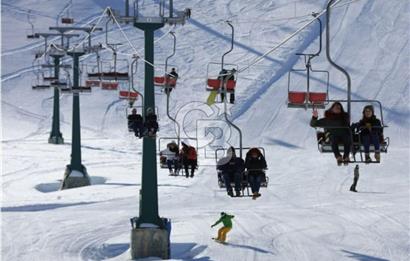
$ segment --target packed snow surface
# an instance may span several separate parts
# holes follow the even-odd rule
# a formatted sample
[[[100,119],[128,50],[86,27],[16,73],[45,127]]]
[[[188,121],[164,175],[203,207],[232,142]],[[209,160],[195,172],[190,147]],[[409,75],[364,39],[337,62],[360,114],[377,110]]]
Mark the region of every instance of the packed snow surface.
[[[244,147],[264,147],[268,164],[269,186],[261,189],[262,196],[254,201],[250,197],[228,198],[225,190],[218,187],[212,148],[208,145],[198,151],[200,166],[194,178],[168,176],[168,170],[158,168],[159,213],[172,220],[171,251],[172,260],[336,260],[385,261],[410,260],[409,159],[410,140],[409,53],[410,3],[402,0],[341,0],[332,13],[331,25],[331,54],[333,59],[348,71],[352,79],[352,100],[378,100],[382,104],[386,138],[390,137],[389,154],[382,154],[381,164],[360,165],[360,177],[356,194],[348,191],[353,179],[353,165],[338,167],[332,154],[320,154],[317,149],[315,130],[309,126],[311,110],[287,109],[288,73],[292,68],[304,69],[303,61],[295,56],[296,52],[314,53],[319,45],[318,26],[314,23],[256,64],[251,63],[313,18],[310,13],[324,10],[326,0],[291,1],[175,0],[174,9],[192,8],[192,18],[183,26],[161,28],[156,33],[155,53],[156,72],[161,73],[165,59],[172,51],[172,39],[168,33],[173,29],[177,37],[176,55],[170,59],[170,65],[177,67],[180,77],[170,99],[170,113],[182,123],[182,135],[187,143],[196,144],[190,137],[198,138],[200,148],[212,141],[218,146],[238,145],[238,133],[223,120],[223,106],[206,106],[205,82],[208,62],[219,63],[230,44],[230,28],[223,22],[230,19],[235,27],[235,44],[233,52],[227,55],[225,62],[236,65],[241,69],[251,66],[239,74],[235,106],[228,105],[229,116],[242,131]],[[96,24],[107,6],[123,10],[122,1],[91,0],[55,1],[43,0],[3,0],[2,5],[1,129],[2,133],[2,260],[129,260],[130,228],[129,219],[138,215],[141,177],[142,142],[126,129],[127,102],[118,98],[118,92],[94,88],[91,94],[81,96],[82,158],[91,179],[92,186],[59,191],[66,165],[70,163],[71,143],[72,95],[61,94],[61,131],[65,140],[65,145],[48,144],[53,105],[52,90],[32,90],[41,63],[34,62],[34,53],[44,49],[44,39],[28,40],[25,35],[31,32],[28,16],[36,32],[45,32],[63,16],[72,15],[77,25]],[[124,69],[134,50],[124,37],[124,33],[139,53],[143,54],[143,32],[128,25],[122,25],[122,30],[110,22],[109,43],[121,42],[119,67]],[[343,75],[328,63],[324,51],[312,63],[313,69],[330,71],[329,98],[346,100],[346,81]],[[228,245],[222,245],[212,241],[218,229],[210,227],[222,211],[235,215],[232,231],[228,235]],[[159,137],[175,137],[175,126],[166,115],[166,96],[158,88],[156,98],[160,128]],[[323,74],[312,75],[311,85],[313,90],[326,90],[326,80]],[[304,90],[305,76],[300,73],[293,78],[291,89]],[[143,64],[140,60],[134,84],[141,92],[143,88]],[[158,1],[140,1],[144,11],[155,15]],[[352,104],[352,120],[357,121],[366,102]],[[86,55],[81,59],[86,71],[96,60],[95,55]],[[105,43],[105,33],[97,32],[93,38],[94,43]],[[113,57],[107,49],[100,53],[106,62]],[[161,140],[161,150],[169,140]],[[73,39],[72,44],[79,43],[83,39]],[[105,27],[105,17],[98,26]],[[376,115],[381,116],[376,105]]]

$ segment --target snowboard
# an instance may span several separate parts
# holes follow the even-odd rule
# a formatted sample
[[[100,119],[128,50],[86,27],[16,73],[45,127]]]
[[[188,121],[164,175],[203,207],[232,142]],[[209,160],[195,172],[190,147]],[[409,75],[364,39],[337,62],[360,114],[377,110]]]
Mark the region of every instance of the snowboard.
[[[219,93],[215,90],[211,91],[209,96],[207,100],[207,105],[211,106],[213,104],[216,102],[216,98],[218,94]]]
[[[219,240],[215,238],[212,238],[215,242],[226,245],[227,244],[229,243],[225,242]]]

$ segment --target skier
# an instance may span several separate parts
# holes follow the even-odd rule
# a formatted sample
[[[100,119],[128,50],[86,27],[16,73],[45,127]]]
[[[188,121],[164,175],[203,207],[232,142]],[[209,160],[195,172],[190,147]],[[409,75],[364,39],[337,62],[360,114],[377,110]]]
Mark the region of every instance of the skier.
[[[357,192],[356,188],[359,177],[359,165],[356,165],[354,171],[354,178],[353,183],[350,188],[350,191],[355,192]]]
[[[210,226],[213,227],[222,222],[223,223],[223,227],[218,230],[218,234],[217,238],[213,238],[214,240],[218,242],[225,243],[227,234],[232,228],[232,219],[235,217],[232,215],[230,215],[224,212],[221,212],[220,214],[221,216],[219,220],[212,225]]]
[[[147,113],[144,125],[145,129],[145,134],[146,134],[151,137],[155,137],[158,130],[157,116],[156,115],[153,111],[152,108],[148,108],[147,111]]]
[[[187,143],[181,142],[182,148],[180,152],[180,155],[185,171],[186,178],[190,177],[192,178],[194,177],[194,173],[197,166],[197,153],[195,148],[186,144]],[[191,169],[191,173],[189,176],[189,167]]]
[[[244,168],[244,161],[240,157],[236,157],[235,148],[231,147],[227,150],[227,155],[223,158],[218,161],[217,166],[218,170],[222,171],[222,173],[225,184],[227,190],[227,194],[233,198],[233,192],[231,184],[231,181],[234,181],[235,185],[236,196],[239,197],[241,196],[242,180],[242,176]]]
[[[143,126],[144,128],[143,120],[142,116],[139,114],[137,114],[137,110],[135,109],[136,108],[132,109],[132,114],[128,115],[128,125],[129,131],[134,131],[136,137],[137,137],[141,138],[143,134]]]
[[[321,119],[318,119],[318,113],[316,109],[313,110],[313,115],[310,124],[313,127],[325,127],[330,134],[330,138],[333,152],[339,166],[343,163],[346,166],[349,162],[349,157],[351,146],[350,123],[349,115],[345,112],[341,103],[339,102],[334,102],[330,108],[325,111],[325,117]],[[344,147],[344,152],[342,157],[339,150],[339,146],[340,142]]]
[[[246,155],[245,163],[245,167],[247,171],[248,178],[251,188],[253,196],[252,197],[254,200],[262,195],[259,192],[260,187],[264,172],[263,170],[267,168],[266,160],[258,148],[251,148]]]
[[[380,120],[375,117],[374,113],[374,109],[372,105],[368,105],[364,107],[362,114],[362,118],[359,122],[352,125],[352,127],[359,130],[360,134],[361,141],[364,147],[365,153],[365,162],[369,164],[372,160],[370,156],[370,145],[373,144],[375,149],[375,156],[376,162],[380,162],[380,139],[383,135],[382,131],[383,131]]]
[[[160,159],[165,161],[169,170],[169,175],[178,175],[179,169],[179,150],[178,146],[175,141],[171,141],[173,142],[168,143],[166,149],[160,152]],[[172,167],[174,167],[174,172],[172,168]]]

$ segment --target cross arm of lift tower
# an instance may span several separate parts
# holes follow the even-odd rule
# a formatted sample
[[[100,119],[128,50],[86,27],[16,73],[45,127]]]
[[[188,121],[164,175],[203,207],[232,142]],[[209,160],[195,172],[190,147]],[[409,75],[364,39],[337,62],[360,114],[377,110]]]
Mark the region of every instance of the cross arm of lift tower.
[[[47,52],[48,44],[48,39],[51,37],[56,37],[60,36],[61,38],[61,47],[64,48],[64,40],[66,37],[67,41],[67,45],[69,45],[69,40],[73,37],[77,37],[81,36],[79,34],[69,33],[64,33],[66,32],[60,33],[45,32],[43,33],[35,33],[34,36],[36,38],[43,37],[45,42],[45,52]]]
[[[90,26],[92,27],[84,27],[66,26],[51,26],[53,27],[49,27],[49,30],[57,31],[61,34],[59,35],[66,35],[66,32],[73,31],[82,31],[88,33],[88,47],[91,48],[91,33],[96,31],[100,31],[104,30],[100,27]]]

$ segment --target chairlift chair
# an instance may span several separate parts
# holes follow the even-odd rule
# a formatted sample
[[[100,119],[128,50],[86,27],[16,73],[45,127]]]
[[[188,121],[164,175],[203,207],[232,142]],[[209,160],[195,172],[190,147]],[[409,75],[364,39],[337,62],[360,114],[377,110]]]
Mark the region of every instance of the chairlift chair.
[[[143,113],[144,107],[141,105],[132,105],[127,107],[125,111],[126,115],[126,119],[128,119],[128,116],[132,114],[132,110],[135,109],[142,115]],[[159,117],[158,113],[159,111],[158,106],[155,106],[155,114],[157,115],[157,119],[159,122]],[[131,132],[134,130],[130,129],[129,128],[129,132]]]
[[[40,73],[38,73],[40,72],[36,73],[36,78],[32,80],[32,89],[35,90],[41,90],[48,89],[50,88],[50,84],[41,83],[40,80]]]
[[[288,76],[288,98],[287,102],[288,108],[302,108],[306,109],[315,107],[316,108],[325,108],[329,99],[329,71],[323,70],[316,70],[312,68],[311,63],[312,56],[309,56],[309,54],[297,54],[305,57],[304,58],[306,69],[293,69],[289,71]],[[291,76],[294,74],[306,74],[307,80],[307,86],[303,87],[304,89],[299,89],[297,90],[291,87],[292,83]],[[312,74],[316,76],[320,75],[324,75],[324,90],[320,92],[316,91],[311,91],[310,82],[310,78]]]
[[[293,69],[289,71],[288,76],[288,98],[287,102],[288,108],[304,108],[304,109],[316,107],[317,108],[324,108],[327,104],[326,102],[329,98],[329,72],[324,70],[316,70],[312,68],[312,61],[314,58],[319,56],[322,50],[322,23],[317,13],[312,13],[312,16],[316,18],[317,23],[319,26],[319,48],[316,53],[296,53],[297,56],[303,57],[305,69]],[[321,87],[321,91],[312,91],[310,84],[310,79],[312,74],[315,75],[319,75],[320,74],[325,75],[325,88]],[[291,88],[291,74],[306,74],[306,86],[300,89]]]
[[[206,90],[209,91],[218,91],[218,93],[224,92],[223,91],[223,86],[224,88],[225,87],[227,92],[230,93],[234,92],[236,87],[237,77],[238,66],[239,65],[235,64],[224,63],[224,67],[228,72],[234,68],[236,71],[234,77],[235,75],[235,80],[229,80],[229,78],[226,82],[226,85],[224,87],[224,84],[223,76],[220,76],[219,73],[221,70],[222,64],[220,63],[216,63],[212,62],[207,65],[207,74],[206,81],[207,79],[206,87],[207,85]]]
[[[26,33],[27,39],[39,39],[40,37],[40,35],[36,33],[34,33],[34,24],[30,15],[31,11],[31,9],[27,14],[27,19],[31,27],[31,29],[27,30],[26,29]]]
[[[247,191],[247,195],[249,196],[250,195],[249,190],[250,185],[249,184],[247,171],[242,172],[242,195],[244,195],[244,193],[243,193],[246,188]],[[218,160],[225,156],[228,149],[229,148],[219,148],[215,150],[215,158],[216,166],[218,166]],[[262,169],[264,170],[259,170],[262,172],[261,187],[267,187],[269,182],[269,178],[266,174],[266,169]],[[218,186],[221,188],[226,188],[225,183],[223,177],[222,171],[218,170],[217,169]],[[262,147],[252,147],[252,148],[256,148],[260,150],[262,154],[265,158],[266,160],[265,153],[265,149]],[[251,147],[243,147],[242,150],[248,152],[251,148]],[[233,181],[235,179],[231,178],[232,182],[231,184],[233,188],[235,185]],[[242,149],[238,148],[234,148],[236,152],[240,151]],[[239,152],[235,154],[239,156]],[[246,152],[241,154],[246,155]]]
[[[166,72],[163,76],[154,76],[154,86],[159,87],[166,87],[175,88],[177,83],[177,79],[173,77],[168,74],[170,72]],[[178,71],[178,67],[174,65],[169,65],[166,67],[171,68],[175,68],[177,72]],[[165,64],[159,64],[155,67],[158,68],[163,68],[164,65],[165,67]],[[162,71],[159,73],[155,73],[158,75],[159,75],[164,72]]]
[[[133,100],[134,102],[137,98],[138,99],[139,94],[137,92],[121,90],[119,92],[119,98],[122,99]]]
[[[365,161],[363,156],[364,152],[364,147],[360,137],[360,133],[355,133],[351,128],[347,127],[326,127],[326,129],[331,129],[340,128],[347,129],[350,134],[350,140],[352,141],[351,152],[353,155],[353,160],[350,161],[350,163],[381,163],[376,161],[366,162]],[[316,132],[317,143],[318,149],[320,153],[333,153],[331,142],[327,131],[321,130]],[[382,106],[380,101],[374,100],[351,100],[352,103],[375,104],[377,104],[377,108],[379,109],[379,115],[381,123],[381,128],[383,129],[388,126],[384,124]],[[379,140],[380,144],[380,153],[387,153],[390,141],[390,137],[384,137],[384,135],[381,135]],[[348,100],[328,100],[327,102],[336,102],[346,103]],[[370,147],[370,153],[374,153],[375,149],[372,144]],[[339,144],[339,150],[343,152],[343,144]],[[359,154],[360,159],[356,159],[356,154]],[[322,127],[316,127],[318,128],[325,129]]]
[[[62,17],[61,19],[61,23],[63,24],[67,24],[71,25],[74,24],[74,19],[70,17]]]
[[[198,140],[195,138],[190,138],[186,137],[182,138],[174,137],[160,137],[158,140],[158,147],[160,159],[160,168],[164,169],[168,168],[166,155],[161,154],[162,151],[166,149],[166,148],[168,144],[169,143],[164,143],[164,141],[170,141],[168,142],[174,141],[178,144],[178,149],[181,150],[181,140],[188,140],[195,143],[195,146],[193,146],[197,152],[198,154]],[[184,171],[183,165],[181,163],[180,170],[181,175],[184,175],[183,171]],[[198,162],[196,168],[197,169],[199,165],[199,163]],[[175,167],[172,163],[172,168],[174,169]],[[165,148],[163,145],[165,144]]]

